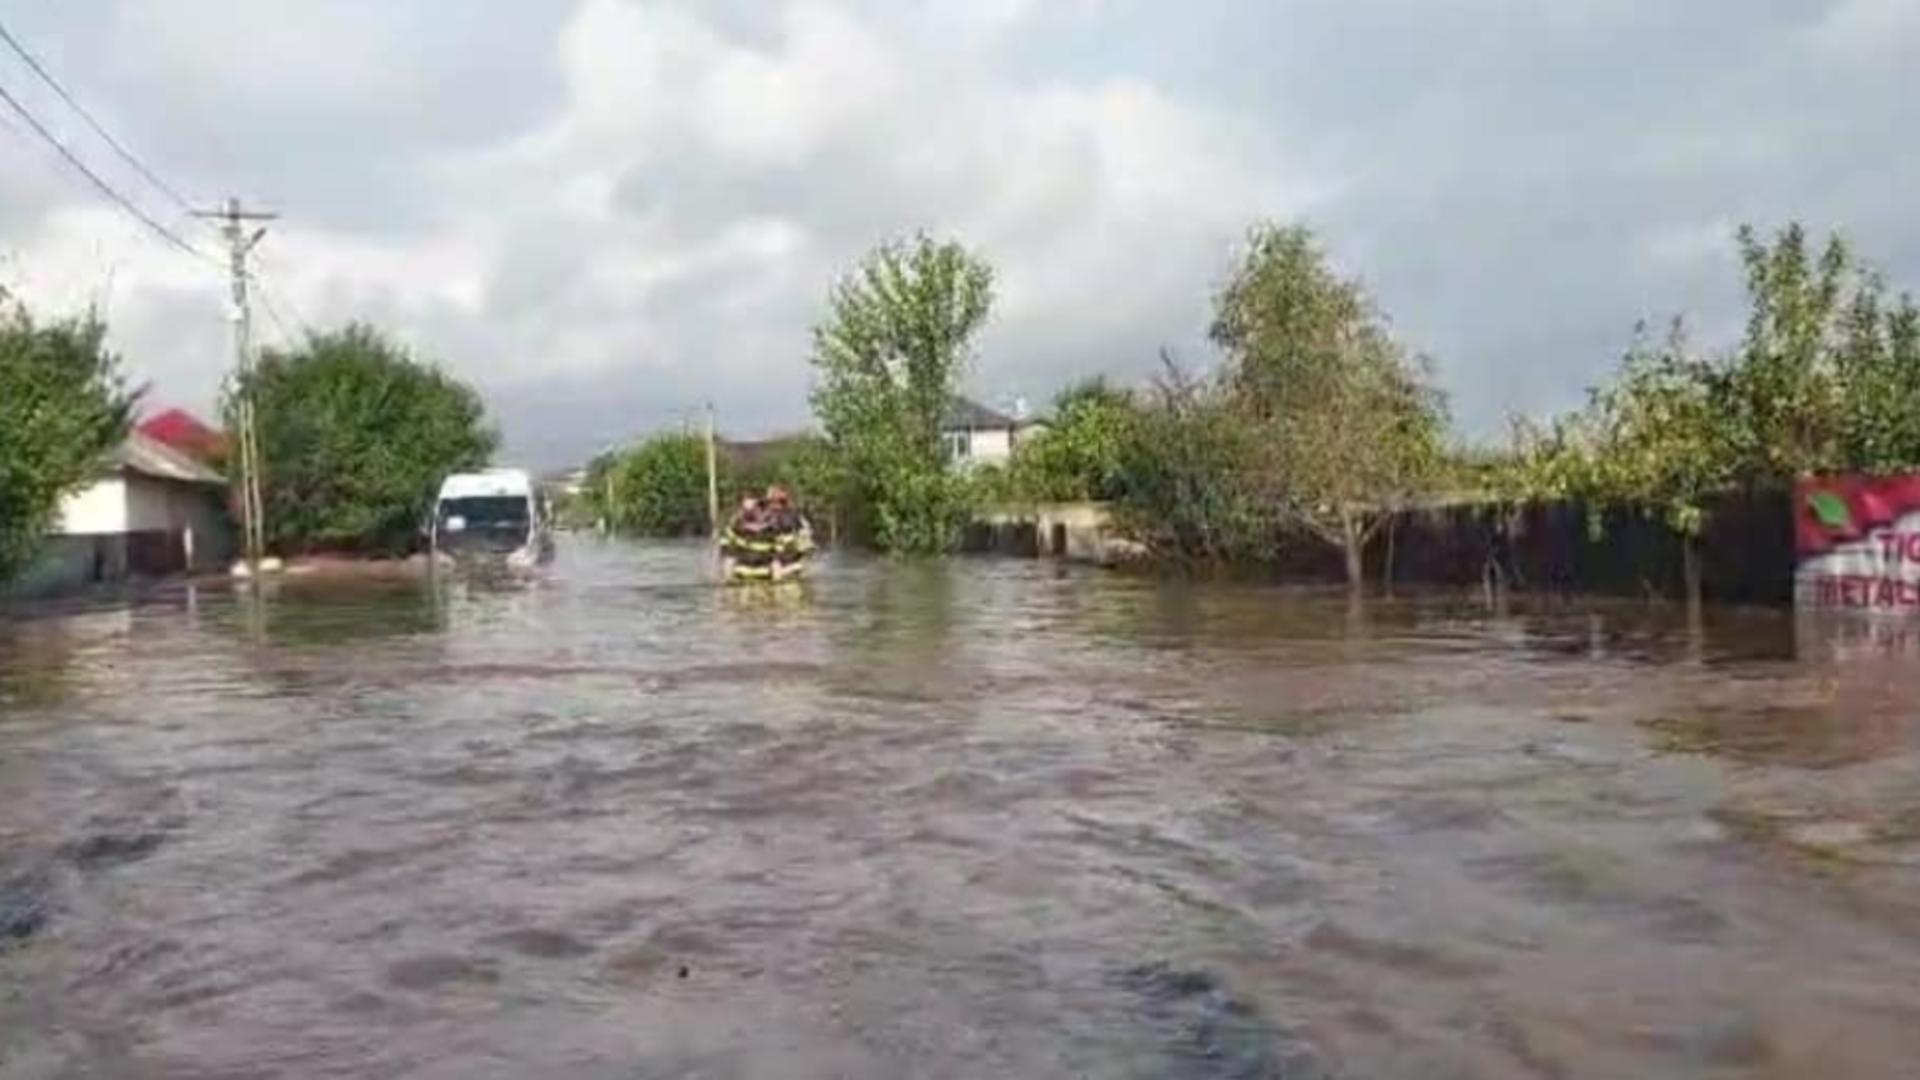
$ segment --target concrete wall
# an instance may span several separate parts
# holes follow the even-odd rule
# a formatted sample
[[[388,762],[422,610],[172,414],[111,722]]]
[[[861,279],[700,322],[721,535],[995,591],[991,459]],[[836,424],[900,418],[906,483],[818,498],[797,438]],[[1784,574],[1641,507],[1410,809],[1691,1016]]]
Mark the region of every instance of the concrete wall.
[[[1102,503],[1082,502],[1004,508],[984,514],[968,528],[964,547],[969,551],[1057,557],[1086,562],[1109,563],[1137,557],[1137,547],[1113,530],[1109,508]]]
[[[38,558],[19,578],[10,583],[0,583],[0,596],[39,597],[74,591],[91,584],[122,579],[127,575],[128,563],[125,534],[109,535],[57,535],[48,537]]]

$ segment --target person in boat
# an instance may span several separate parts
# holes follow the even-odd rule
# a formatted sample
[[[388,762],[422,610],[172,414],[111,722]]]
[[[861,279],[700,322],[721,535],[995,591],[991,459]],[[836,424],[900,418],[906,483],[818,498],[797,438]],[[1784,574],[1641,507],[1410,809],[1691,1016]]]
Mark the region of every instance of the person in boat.
[[[811,527],[783,487],[770,487],[764,498],[746,497],[720,542],[728,576],[737,580],[769,579],[774,580],[793,576],[799,572],[813,548]]]
[[[721,538],[720,548],[731,576],[771,576],[776,553],[771,528],[771,518],[762,502],[750,494],[743,497]]]
[[[764,501],[771,532],[775,540],[777,561],[783,565],[790,566],[801,562],[813,552],[814,543],[810,524],[794,503],[788,491],[778,484],[768,488]]]
[[[793,576],[812,549],[811,531],[782,489],[774,488],[765,499],[746,497],[720,540],[726,575],[733,580],[776,580]]]

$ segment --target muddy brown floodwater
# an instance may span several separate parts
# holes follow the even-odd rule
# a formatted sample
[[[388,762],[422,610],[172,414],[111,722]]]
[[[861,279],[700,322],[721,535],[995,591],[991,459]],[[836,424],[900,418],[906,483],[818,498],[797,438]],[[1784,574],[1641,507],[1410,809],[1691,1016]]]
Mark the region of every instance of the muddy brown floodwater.
[[[801,591],[707,587],[699,550],[575,540],[531,583],[284,585],[256,602],[222,588],[171,587],[129,604],[15,614],[0,624],[0,1077],[1054,1077],[1908,1077],[1920,1074],[1920,668],[1896,633],[1822,631],[1779,613],[1709,612],[1703,626],[1664,606],[1524,602],[1490,613],[1473,597],[1423,595],[1350,610],[1338,593],[1152,582],[1021,561],[837,562]]]

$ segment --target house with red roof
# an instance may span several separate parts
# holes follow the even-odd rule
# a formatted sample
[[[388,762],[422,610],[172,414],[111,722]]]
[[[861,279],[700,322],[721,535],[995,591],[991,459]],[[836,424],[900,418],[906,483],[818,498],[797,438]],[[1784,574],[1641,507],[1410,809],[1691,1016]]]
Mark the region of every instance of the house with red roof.
[[[65,495],[41,555],[18,580],[0,588],[0,595],[42,595],[68,591],[100,583],[178,574],[215,572],[225,567],[234,550],[234,531],[227,510],[227,479],[210,465],[136,429],[103,458],[91,483]]]
[[[140,422],[136,428],[139,434],[204,463],[219,465],[224,462],[228,452],[228,442],[225,433],[205,423],[184,409],[175,408],[166,410]]]

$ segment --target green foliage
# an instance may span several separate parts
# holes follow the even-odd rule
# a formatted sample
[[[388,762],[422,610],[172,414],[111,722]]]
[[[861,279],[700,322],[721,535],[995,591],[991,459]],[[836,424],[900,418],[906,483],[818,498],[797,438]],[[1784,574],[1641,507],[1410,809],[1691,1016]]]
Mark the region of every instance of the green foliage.
[[[47,530],[53,525],[61,496],[87,483],[103,456],[124,437],[140,392],[126,388],[117,356],[104,349],[105,326],[92,315],[38,324],[22,306],[0,312],[0,583],[14,577],[32,560]],[[0,306],[10,303],[0,290]]]
[[[1117,526],[1162,558],[1213,563],[1252,561],[1270,557],[1276,537],[1275,522],[1249,481],[1246,463],[1254,457],[1255,430],[1225,388],[1188,377],[1168,360],[1166,374],[1138,405],[1120,449],[1121,495],[1114,508]]]
[[[1589,508],[1591,530],[1598,536],[1603,511],[1610,506],[1629,506],[1659,514],[1670,527],[1684,536],[1696,537],[1703,531],[1708,501],[1732,482],[1729,444],[1714,390],[1722,382],[1708,366],[1689,357],[1681,325],[1676,322],[1663,346],[1652,346],[1641,329],[1611,385],[1591,391],[1586,409],[1557,419],[1544,429],[1526,422],[1515,423],[1515,449],[1502,494],[1515,503],[1530,499],[1582,501]]]
[[[411,549],[444,475],[483,466],[497,446],[497,436],[485,423],[483,405],[475,392],[365,325],[353,324],[340,331],[314,334],[292,352],[266,351],[245,385],[254,399],[263,467],[263,494],[269,547],[289,554],[319,550],[391,555]]]
[[[923,236],[881,246],[832,290],[828,317],[815,329],[812,361],[818,375],[811,400],[857,503],[866,509],[873,541],[882,549],[913,552],[943,551],[955,545],[969,509],[966,482],[949,471],[939,439],[939,425],[969,357],[973,337],[985,321],[993,299],[991,268],[956,243],[939,243]]]
[[[1234,277],[1216,297],[1212,338],[1228,355],[1227,385],[1238,408],[1257,429],[1254,456],[1248,465],[1254,488],[1293,523],[1346,550],[1350,580],[1357,584],[1362,550],[1378,528],[1397,510],[1430,488],[1442,473],[1446,411],[1423,360],[1409,356],[1394,339],[1360,283],[1336,275],[1307,228],[1266,225],[1252,231],[1249,250]]]
[[[1051,421],[1016,447],[1002,500],[1029,502],[1112,501],[1124,496],[1126,489],[1125,455],[1140,410],[1132,395],[1097,378],[1066,389],[1056,398]]]
[[[703,436],[687,433],[656,435],[614,459],[604,478],[611,498],[605,518],[615,530],[653,536],[692,536],[709,531],[707,444]]]
[[[1760,243],[1751,227],[1740,228],[1737,238],[1746,272],[1750,313],[1744,342],[1720,375],[1715,393],[1725,411],[1723,435],[1728,442],[1728,455],[1747,479],[1778,481],[1804,473],[1844,467],[1840,436],[1845,419],[1839,380],[1838,331],[1852,269],[1852,258],[1841,238],[1832,237],[1816,261],[1808,247],[1804,230],[1796,224],[1784,229],[1770,245]]]
[[[1880,278],[1860,265],[1840,238],[1831,238],[1816,257],[1801,226],[1790,225],[1764,244],[1750,227],[1737,233],[1751,310],[1739,347],[1717,361],[1692,354],[1677,323],[1664,344],[1651,347],[1641,332],[1610,385],[1592,392],[1586,409],[1542,426],[1517,423],[1512,466],[1504,472],[1504,494],[1512,500],[1582,498],[1597,520],[1609,505],[1654,511],[1684,537],[1700,536],[1712,496],[1741,485],[1783,484],[1805,474],[1829,471],[1890,472],[1920,468],[1920,316],[1908,296],[1889,302]]]

